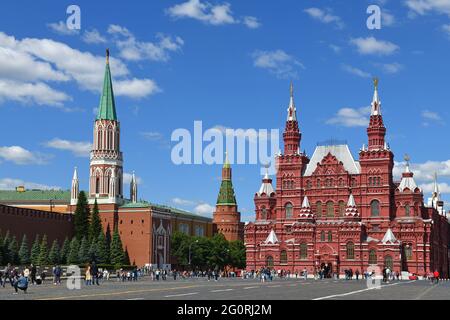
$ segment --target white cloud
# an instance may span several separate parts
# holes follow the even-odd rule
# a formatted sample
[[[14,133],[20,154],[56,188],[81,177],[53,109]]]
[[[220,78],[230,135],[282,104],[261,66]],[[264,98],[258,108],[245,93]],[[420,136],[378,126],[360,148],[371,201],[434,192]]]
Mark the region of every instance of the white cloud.
[[[204,216],[211,217],[214,211],[215,211],[215,207],[209,204],[205,203],[201,203],[194,208],[194,212],[200,215]]]
[[[39,153],[32,152],[19,146],[9,146],[5,147],[0,147],[0,158],[6,161],[12,162],[19,165],[28,165],[35,164],[39,165],[46,164],[49,157],[50,156]]]
[[[364,78],[370,78],[371,76],[371,74],[360,69],[349,65],[343,64],[342,67],[343,70],[354,75]]]
[[[119,80],[115,82],[114,87],[114,93],[120,96],[125,96],[136,99],[140,99],[161,92],[161,90],[158,86],[154,80],[148,79],[138,79],[134,78],[130,80]]]
[[[192,206],[196,205],[196,202],[191,200],[189,200],[178,198],[173,198],[171,201],[173,204],[181,206]]]
[[[445,123],[441,116],[441,115],[436,112],[428,110],[423,110],[421,114],[422,120],[423,118],[423,123],[421,123],[425,126],[428,126],[432,124],[432,123],[437,124],[441,124],[441,125]]]
[[[424,194],[432,194],[434,191],[434,182],[430,182],[432,183],[428,183],[420,184],[419,186],[422,190]],[[439,189],[439,190],[441,193],[442,194],[450,194],[450,185],[446,183],[438,183]]]
[[[89,31],[90,30],[85,31],[82,37],[82,40],[85,42],[89,44],[100,44],[105,43],[107,42],[106,38],[101,35],[97,29],[94,29]]]
[[[348,127],[364,127],[368,125],[369,121],[370,107],[364,107],[356,109],[352,108],[344,108],[340,109],[334,117],[327,120],[326,123],[328,124],[341,126]]]
[[[58,34],[63,35],[75,35],[79,33],[79,31],[75,29],[68,29],[66,23],[62,21],[60,21],[56,23],[50,23],[46,25],[53,31]]]
[[[54,106],[62,108],[64,103],[73,99],[63,92],[53,89],[46,84],[41,82],[33,83],[27,83],[16,81],[5,80],[0,78],[0,103],[5,100],[9,100],[19,102],[25,104],[33,104]]]
[[[437,173],[440,178],[450,178],[450,159],[445,161],[428,161],[424,163],[411,163],[410,167],[412,172],[414,173],[414,177],[417,181],[422,182],[432,182],[434,179],[434,174]],[[396,178],[400,180],[401,175],[404,170],[404,163],[399,162],[395,162],[394,170],[393,173]]]
[[[175,5],[167,9],[166,13],[174,19],[189,18],[201,21],[207,24],[218,26],[218,25],[237,24],[241,23],[247,26],[248,28],[253,29],[259,28],[261,24],[256,17],[250,16],[245,16],[241,19],[234,17],[231,9],[231,5],[227,2],[214,5],[205,1],[199,0],[188,0],[188,1]]]
[[[399,72],[403,69],[403,65],[400,64],[395,62],[396,63],[391,63],[381,64],[379,65],[385,73],[391,74],[395,74]]]
[[[176,52],[181,51],[182,46],[184,45],[184,41],[179,37],[175,37],[173,38],[160,33],[156,35],[157,42],[146,42],[138,41],[132,33],[127,28],[116,25],[110,25],[107,32],[115,36],[115,43],[120,51],[119,55],[125,60],[136,61],[148,60],[155,61],[168,61],[170,58],[170,52]]]
[[[167,13],[174,18],[191,18],[202,21],[209,24],[215,25],[232,24],[237,22],[232,15],[230,4],[226,3],[218,5],[212,5],[205,2],[201,2],[201,0],[190,0],[174,6],[167,9]]]
[[[90,152],[92,148],[92,144],[89,142],[83,142],[64,140],[57,138],[54,139],[43,144],[47,147],[56,149],[61,150],[68,151],[72,152],[75,156],[80,157],[89,157]]]
[[[410,9],[412,13],[420,15],[424,15],[433,12],[450,16],[450,1],[446,0],[406,0],[405,2],[406,6]]]
[[[450,24],[446,24],[442,26],[442,30],[449,36],[450,39]]]
[[[260,27],[261,25],[261,24],[256,17],[248,16],[247,16],[243,18],[243,22],[248,28],[252,29],[256,29]]]
[[[388,41],[378,40],[373,37],[369,37],[365,38],[360,38],[350,39],[350,43],[355,46],[360,54],[367,55],[371,54],[376,55],[390,55],[398,51],[400,47],[395,44]]]
[[[0,190],[15,190],[15,188],[19,186],[23,186],[27,189],[30,190],[34,189],[39,190],[60,190],[63,188],[56,186],[50,186],[42,184],[31,182],[27,182],[23,180],[19,179],[5,178],[1,179],[0,180]]]
[[[334,15],[330,9],[323,10],[323,9],[313,7],[304,10],[309,16],[323,23],[328,24],[333,23],[337,28],[342,29],[344,26],[344,24],[339,16]]]
[[[298,68],[304,69],[303,64],[294,57],[288,54],[282,50],[268,51],[264,51],[256,50],[252,55],[254,62],[254,66],[260,68],[265,69],[274,74],[279,78],[285,79],[288,78],[298,78]]]
[[[104,56],[96,56],[88,52],[83,52],[72,48],[66,44],[48,39],[26,38],[19,40],[0,31],[0,100],[11,100],[26,103],[48,104],[57,106],[61,106],[66,102],[72,100],[69,96],[48,86],[44,81],[62,82],[75,81],[81,89],[98,93],[102,90],[105,60]],[[159,92],[158,87],[154,80],[129,78],[130,73],[126,66],[121,60],[111,57],[110,62],[115,82],[116,95],[139,99],[150,95]]]
[[[332,44],[330,44],[329,47],[330,48],[336,53],[338,54],[339,53],[342,51],[342,48],[339,46]]]
[[[395,17],[394,15],[385,9],[384,10],[383,8],[381,17],[382,25],[383,26],[393,26],[395,23],[396,22]]]

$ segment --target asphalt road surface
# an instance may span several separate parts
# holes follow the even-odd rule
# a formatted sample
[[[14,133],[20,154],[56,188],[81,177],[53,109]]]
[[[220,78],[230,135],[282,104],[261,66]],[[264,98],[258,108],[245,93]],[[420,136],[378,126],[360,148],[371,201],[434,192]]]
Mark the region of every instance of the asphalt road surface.
[[[450,281],[444,281],[435,286],[426,280],[416,281],[396,281],[383,285],[378,289],[368,287],[366,282],[353,280],[349,281],[328,279],[324,280],[276,279],[272,282],[263,283],[253,279],[221,279],[217,282],[201,278],[184,280],[152,281],[148,278],[144,278],[136,282],[119,282],[115,280],[104,281],[100,286],[85,286],[83,283],[80,290],[68,290],[64,281],[59,287],[49,283],[39,286],[30,286],[26,295],[19,290],[19,294],[13,295],[14,289],[7,283],[5,288],[0,287],[0,300],[251,300],[255,301],[286,300],[438,300],[450,300]]]

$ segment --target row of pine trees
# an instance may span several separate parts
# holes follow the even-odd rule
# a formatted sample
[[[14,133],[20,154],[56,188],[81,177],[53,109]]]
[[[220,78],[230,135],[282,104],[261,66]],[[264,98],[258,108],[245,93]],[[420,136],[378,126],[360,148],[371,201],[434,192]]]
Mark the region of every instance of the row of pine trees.
[[[5,265],[9,263],[13,265],[27,265],[31,264],[41,266],[61,264],[61,265],[72,264],[80,264],[89,263],[94,261],[99,264],[129,265],[130,263],[127,251],[124,251],[121,239],[117,227],[114,230],[112,237],[108,226],[106,234],[103,232],[97,203],[95,202],[91,215],[87,199],[85,194],[82,190],[79,194],[78,202],[74,216],[74,236],[70,241],[67,237],[62,244],[55,239],[50,247],[46,235],[41,236],[37,235],[30,249],[28,235],[23,235],[20,246],[15,236],[11,236],[8,230],[3,237],[0,231],[0,265]]]

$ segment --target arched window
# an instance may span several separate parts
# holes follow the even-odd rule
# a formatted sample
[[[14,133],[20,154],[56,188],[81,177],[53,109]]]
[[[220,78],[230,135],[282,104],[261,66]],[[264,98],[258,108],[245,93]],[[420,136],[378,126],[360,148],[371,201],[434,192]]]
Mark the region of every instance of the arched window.
[[[100,193],[100,178],[98,177],[96,177],[95,184],[95,193],[98,194]]]
[[[338,184],[340,187],[344,186],[344,180],[341,178],[340,177]]]
[[[374,217],[378,217],[380,214],[380,204],[378,200],[373,200],[371,203],[371,216]]]
[[[322,215],[322,204],[320,201],[316,203],[316,215],[317,217],[321,217]]]
[[[409,217],[411,212],[411,208],[409,204],[406,204],[405,207],[405,216]]]
[[[333,240],[332,232],[330,230],[328,233],[328,242],[332,242]]]
[[[373,183],[372,178],[372,177],[369,177],[369,182],[368,183],[370,187]]]
[[[293,216],[293,207],[291,203],[287,203],[285,206],[286,219],[291,219]]]
[[[284,250],[280,252],[280,264],[287,264],[288,262],[287,252]]]
[[[267,218],[267,209],[263,206],[261,209],[261,220],[266,220]]]
[[[320,188],[321,186],[321,181],[319,178],[317,181],[317,187]]]
[[[352,177],[351,182],[352,187],[356,187],[357,183],[356,179],[354,177],[353,179]]]
[[[347,259],[349,260],[353,260],[355,258],[354,253],[354,243],[352,242],[348,242],[346,246],[346,251]]]
[[[323,242],[325,242],[325,231],[321,231],[320,241]]]
[[[390,255],[386,255],[388,256],[385,256],[384,261],[384,266],[390,269],[391,271],[393,268],[393,260],[391,256]]]
[[[345,213],[346,205],[344,201],[339,201],[339,216],[342,217],[343,217]]]
[[[330,202],[327,202],[326,207],[327,213],[327,217],[334,217],[334,203],[332,201],[328,201]]]
[[[300,248],[300,259],[304,259],[303,260],[307,259],[307,244],[305,243],[301,243]]]
[[[412,258],[412,245],[408,244],[406,244],[404,250],[406,259],[409,260],[413,259]]]
[[[312,187],[311,181],[309,179],[306,183],[306,185],[307,189],[311,189]]]
[[[272,268],[274,265],[274,261],[272,256],[267,256],[266,259],[266,266],[270,268]]]
[[[369,252],[369,265],[373,265],[377,264],[377,255],[376,250],[372,249]]]

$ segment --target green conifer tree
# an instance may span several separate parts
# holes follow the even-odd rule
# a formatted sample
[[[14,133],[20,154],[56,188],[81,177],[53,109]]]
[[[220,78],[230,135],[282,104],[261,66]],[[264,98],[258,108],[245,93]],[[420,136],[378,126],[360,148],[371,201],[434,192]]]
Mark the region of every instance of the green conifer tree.
[[[98,236],[97,243],[97,250],[98,262],[101,263],[105,264],[110,262],[109,255],[110,257],[109,250],[109,246],[106,239],[105,234],[104,235],[102,231]]]
[[[96,198],[95,201],[90,221],[89,230],[89,241],[96,240],[97,240],[98,236],[102,231],[102,226],[99,214],[98,204]]]
[[[69,237],[66,237],[60,252],[60,263],[63,264],[67,264],[67,259],[70,249],[70,242],[68,238]]]
[[[70,243],[70,247],[68,256],[67,257],[67,264],[78,264],[80,263],[79,258],[79,254],[80,244],[77,238],[75,237],[74,236]]]
[[[57,240],[55,239],[52,244],[48,257],[49,263],[53,264],[53,265],[61,263],[60,262],[60,250],[59,245]]]
[[[18,253],[21,266],[22,265],[26,265],[30,263],[30,254],[27,237],[26,234],[25,234],[22,239],[21,245]]]
[[[124,264],[125,256],[122,243],[119,232],[117,227],[116,227],[113,234],[111,244],[110,253],[110,257],[111,263],[115,265],[119,265]]]
[[[20,263],[18,254],[19,250],[18,243],[15,236],[13,236],[13,237],[10,243],[9,242],[8,251],[9,255],[10,263],[14,265],[18,265]]]
[[[0,248],[2,250],[3,256],[4,264],[11,263],[12,263],[11,260],[9,249],[9,244],[10,246],[11,239],[9,231],[7,231],[3,239],[3,243],[2,248]]]
[[[78,200],[76,208],[74,215],[74,221],[75,235],[80,242],[84,237],[89,237],[89,221],[90,211],[85,193],[82,190],[79,194]]]
[[[89,262],[89,245],[88,241],[86,237],[83,237],[81,243],[80,242],[79,255],[79,262],[81,263],[85,263]]]
[[[44,235],[41,242],[40,247],[39,253],[38,264],[41,266],[45,266],[49,264],[48,246],[47,235]]]
[[[35,240],[32,246],[30,255],[30,259],[32,264],[36,265],[39,263],[40,245],[40,239],[39,235],[36,235]]]

